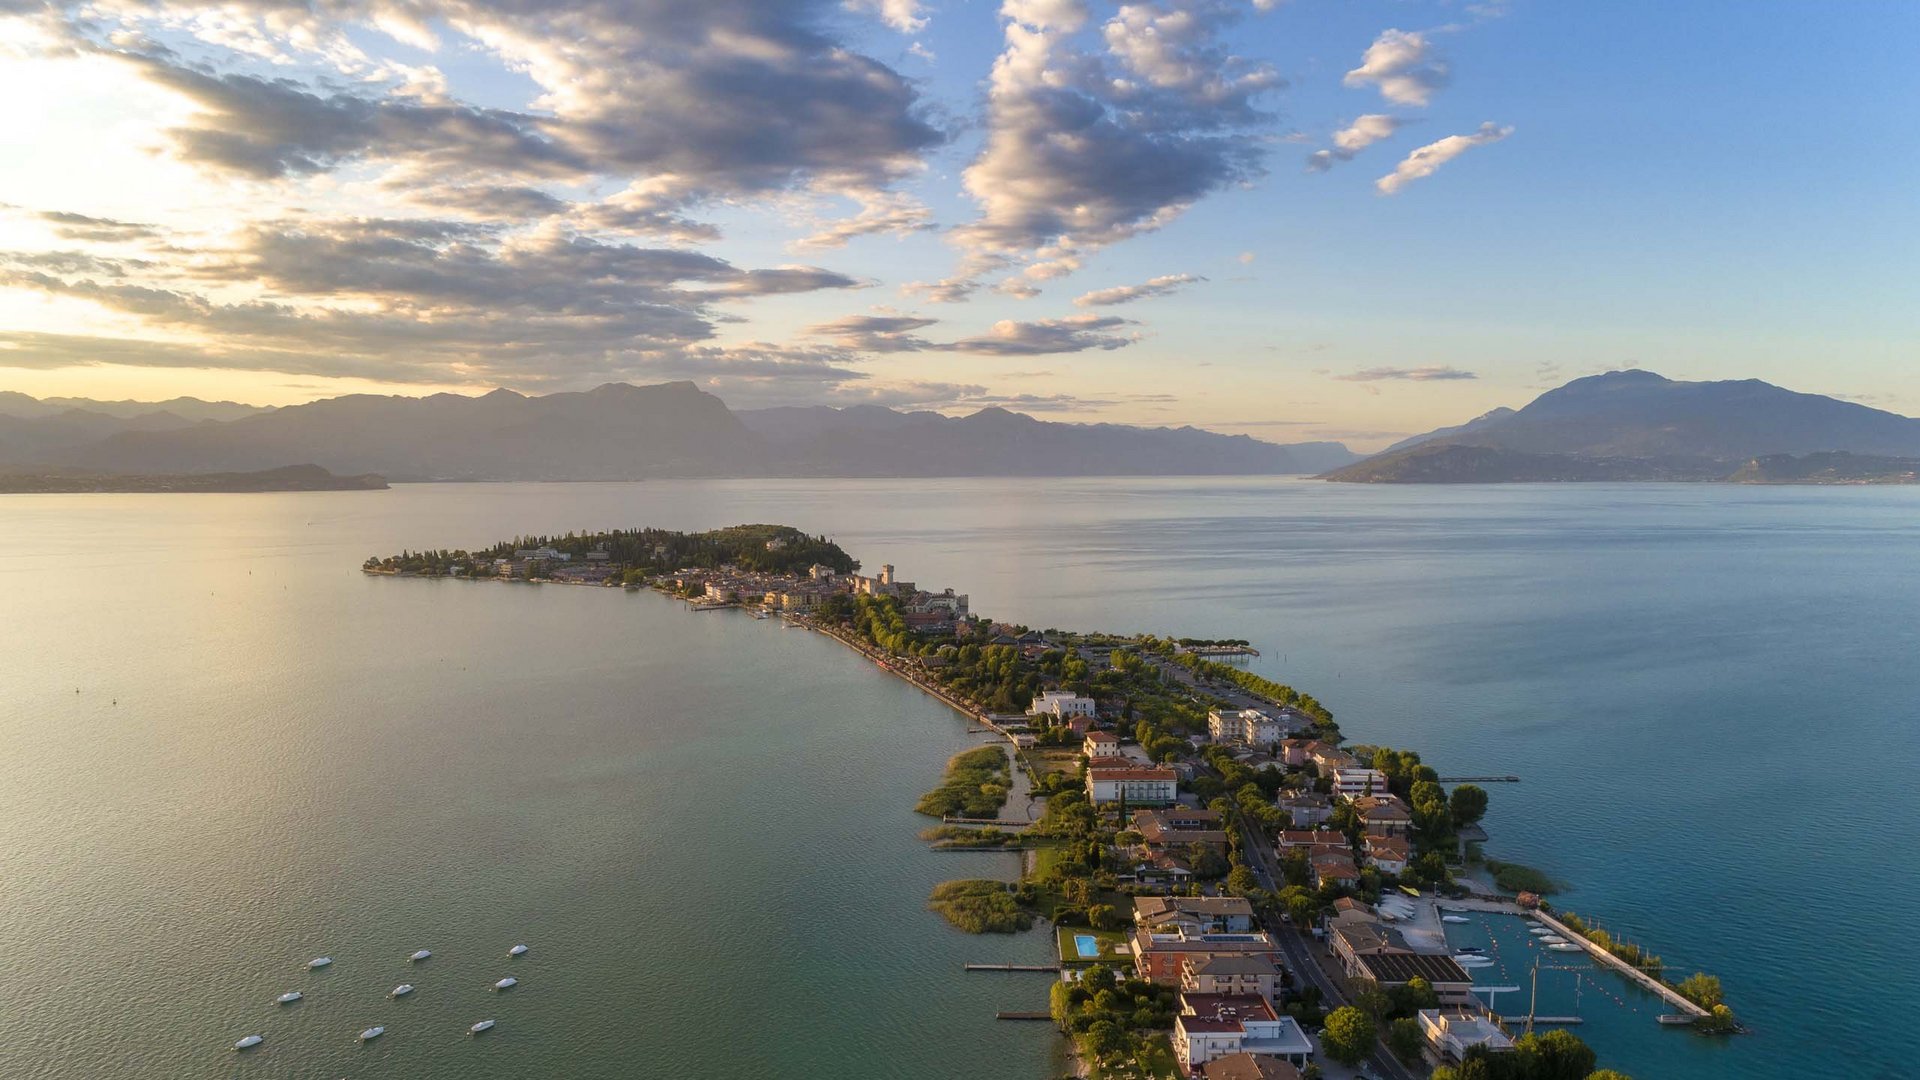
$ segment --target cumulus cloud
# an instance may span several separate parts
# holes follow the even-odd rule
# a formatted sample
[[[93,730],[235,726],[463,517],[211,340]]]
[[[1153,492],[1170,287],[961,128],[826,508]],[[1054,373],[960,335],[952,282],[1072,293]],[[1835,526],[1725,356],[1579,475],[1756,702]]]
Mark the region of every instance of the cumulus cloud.
[[[1308,170],[1317,172],[1325,171],[1338,161],[1350,161],[1362,150],[1376,142],[1389,137],[1412,121],[1386,114],[1365,114],[1334,134],[1332,147],[1314,152],[1308,159]]]
[[[1076,298],[1074,303],[1079,306],[1107,306],[1128,303],[1138,300],[1168,295],[1189,284],[1201,282],[1204,278],[1182,273],[1154,277],[1143,283],[1090,291]]]
[[[1413,151],[1397,165],[1393,172],[1378,179],[1374,184],[1382,195],[1394,195],[1412,181],[1430,176],[1443,165],[1471,149],[1502,140],[1513,132],[1513,127],[1486,122],[1473,134],[1448,136]]]
[[[1343,80],[1348,87],[1376,86],[1387,101],[1400,105],[1426,106],[1436,92],[1445,87],[1450,79],[1450,68],[1436,53],[1427,37],[1422,33],[1389,29],[1380,34],[1365,52],[1360,66],[1347,72]]]
[[[1282,82],[1272,68],[1230,54],[1219,34],[1240,11],[1221,0],[1179,0],[1123,4],[1099,32],[1104,49],[1082,43],[1091,18],[1082,0],[1004,0],[1005,46],[989,77],[986,144],[962,175],[965,189],[980,207],[980,216],[950,233],[964,256],[956,276],[923,288],[928,299],[962,299],[978,277],[1016,264],[1028,284],[1072,273],[1088,252],[1165,225],[1206,194],[1260,174],[1261,147],[1252,129],[1264,117],[1256,102]]]
[[[1335,380],[1353,382],[1404,381],[1449,381],[1478,379],[1477,373],[1449,366],[1434,365],[1413,368],[1397,367],[1378,367],[1332,376]]]
[[[867,12],[878,15],[885,24],[902,33],[915,33],[925,28],[929,21],[919,0],[844,0],[844,6],[850,10]]]

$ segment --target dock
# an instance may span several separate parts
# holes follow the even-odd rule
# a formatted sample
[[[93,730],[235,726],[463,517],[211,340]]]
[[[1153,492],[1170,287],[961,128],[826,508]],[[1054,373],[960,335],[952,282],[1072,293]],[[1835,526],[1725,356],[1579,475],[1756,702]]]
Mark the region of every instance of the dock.
[[[1504,1024],[1519,1026],[1536,1025],[1578,1025],[1584,1022],[1583,1018],[1576,1016],[1550,1016],[1536,1015],[1534,1016],[1498,1016],[1499,1021]]]
[[[1007,964],[987,963],[965,963],[964,970],[971,971],[1024,972],[1057,974],[1059,970],[1058,965]]]
[[[1440,776],[1436,782],[1444,784],[1473,783],[1477,784],[1490,783],[1521,783],[1521,777],[1517,775],[1490,775],[1486,776]]]
[[[1567,940],[1579,945],[1596,960],[1619,971],[1642,988],[1654,993],[1684,1014],[1697,1019],[1710,1015],[1709,1011],[1681,995],[1670,986],[1608,952],[1545,911],[1536,911],[1531,914],[1543,924],[1554,930]],[[1661,1023],[1672,1023],[1662,1018]]]
[[[996,1013],[996,1020],[1043,1021],[1051,1021],[1053,1016],[1048,1012],[1014,1011],[1002,1011]]]

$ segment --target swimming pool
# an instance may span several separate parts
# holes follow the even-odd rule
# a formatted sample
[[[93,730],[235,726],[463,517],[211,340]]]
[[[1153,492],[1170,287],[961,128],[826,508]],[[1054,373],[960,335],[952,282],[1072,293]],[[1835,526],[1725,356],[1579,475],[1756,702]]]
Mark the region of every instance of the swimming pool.
[[[1075,949],[1081,958],[1086,959],[1099,958],[1099,942],[1096,936],[1088,934],[1075,934],[1074,939]]]

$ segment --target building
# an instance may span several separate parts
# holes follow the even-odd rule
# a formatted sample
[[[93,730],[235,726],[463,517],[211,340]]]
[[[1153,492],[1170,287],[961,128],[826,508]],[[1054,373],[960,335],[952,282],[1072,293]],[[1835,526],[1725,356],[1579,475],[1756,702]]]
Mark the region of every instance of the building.
[[[1181,1013],[1176,1017],[1172,1042],[1176,1058],[1183,1071],[1190,1074],[1213,1060],[1235,1054],[1248,1054],[1279,1059],[1301,1068],[1312,1058],[1313,1045],[1293,1018],[1279,1015],[1267,1001],[1257,996],[1186,993],[1181,995]]]
[[[1359,884],[1360,871],[1349,855],[1328,851],[1310,857],[1310,867],[1315,887],[1354,887]]]
[[[1378,869],[1383,873],[1397,876],[1405,872],[1412,856],[1410,843],[1404,839],[1376,834],[1369,834],[1362,839],[1367,864]]]
[[[1399,838],[1408,838],[1412,829],[1412,815],[1406,804],[1394,795],[1364,796],[1353,800],[1353,805],[1364,833]]]
[[[1157,932],[1178,932],[1191,936],[1211,934],[1247,934],[1255,929],[1255,913],[1249,900],[1237,897],[1165,897],[1144,896],[1133,898],[1135,924]]]
[[[1033,700],[1025,713],[1029,716],[1047,716],[1060,719],[1077,716],[1093,716],[1096,712],[1096,704],[1093,698],[1081,696],[1068,691],[1058,690],[1046,690]]]
[[[1298,829],[1309,829],[1328,822],[1332,815],[1332,802],[1327,796],[1314,792],[1284,792],[1276,798],[1276,805],[1290,815],[1292,825]]]
[[[1099,761],[1105,759],[1119,759],[1124,758],[1119,737],[1112,732],[1097,730],[1088,732],[1083,744],[1083,753],[1090,761]]]
[[[1193,993],[1260,997],[1270,1002],[1276,1001],[1282,986],[1281,968],[1270,959],[1258,956],[1222,956],[1203,955],[1186,957],[1182,965],[1181,990]]]
[[[1399,931],[1380,922],[1369,913],[1343,913],[1335,918],[1329,927],[1329,943],[1333,953],[1341,962],[1350,977],[1359,977],[1364,970],[1360,958],[1370,956],[1408,954],[1412,951]]]
[[[1300,1080],[1301,1071],[1289,1062],[1278,1058],[1254,1055],[1243,1052],[1213,1059],[1201,1067],[1200,1074],[1205,1080]]]
[[[1211,828],[1180,828],[1169,817],[1170,811],[1140,810],[1133,814],[1131,823],[1133,830],[1140,833],[1148,849],[1185,853],[1191,844],[1200,844],[1224,853],[1230,844],[1226,830],[1219,829],[1217,819]],[[1190,820],[1182,820],[1181,825],[1195,824]]]
[[[1482,1046],[1490,1053],[1512,1052],[1515,1044],[1508,1035],[1486,1017],[1474,1011],[1463,1009],[1428,1009],[1419,1011],[1417,1020],[1428,1044],[1443,1061],[1458,1063],[1469,1049]]]
[[[1163,986],[1178,987],[1184,974],[1187,961],[1193,957],[1236,956],[1256,956],[1280,963],[1279,945],[1264,931],[1255,930],[1244,933],[1193,933],[1177,923],[1162,923],[1159,927],[1136,926],[1131,941],[1137,974],[1140,978]]]
[[[1171,768],[1160,767],[1095,765],[1088,768],[1086,780],[1090,801],[1097,806],[1124,801],[1132,805],[1166,804],[1176,801],[1179,774]]]
[[[1389,793],[1389,784],[1385,773],[1373,769],[1354,767],[1337,767],[1331,773],[1334,795],[1349,799],[1374,795],[1385,795]]]
[[[1209,734],[1214,742],[1256,746],[1271,746],[1279,743],[1283,737],[1282,727],[1276,718],[1258,709],[1229,710],[1213,709],[1208,714]]]
[[[1359,760],[1351,754],[1324,743],[1318,743],[1306,752],[1306,760],[1315,765],[1318,775],[1322,777],[1331,777],[1335,769],[1359,767]]]
[[[1310,859],[1313,855],[1330,852],[1348,856],[1352,849],[1346,835],[1336,830],[1285,830],[1280,833],[1276,842],[1276,849],[1283,857],[1294,850],[1306,850]]]
[[[1416,977],[1424,978],[1433,988],[1441,1004],[1473,1006],[1479,1003],[1471,994],[1472,981],[1470,976],[1450,955],[1403,952],[1384,952],[1380,953],[1363,953],[1356,956],[1350,972],[1355,979],[1371,980],[1382,990],[1405,985]]]

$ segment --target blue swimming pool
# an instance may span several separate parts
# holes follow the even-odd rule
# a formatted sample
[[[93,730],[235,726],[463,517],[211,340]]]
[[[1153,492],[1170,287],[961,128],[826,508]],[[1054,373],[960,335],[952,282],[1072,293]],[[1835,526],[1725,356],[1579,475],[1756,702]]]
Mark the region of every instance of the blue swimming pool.
[[[1093,959],[1099,957],[1099,941],[1094,935],[1086,934],[1076,934],[1074,938],[1075,948],[1081,958],[1086,959]]]

